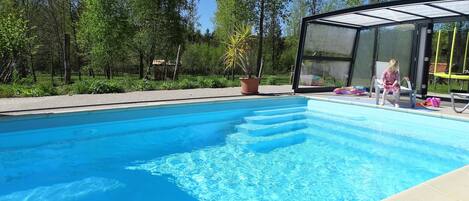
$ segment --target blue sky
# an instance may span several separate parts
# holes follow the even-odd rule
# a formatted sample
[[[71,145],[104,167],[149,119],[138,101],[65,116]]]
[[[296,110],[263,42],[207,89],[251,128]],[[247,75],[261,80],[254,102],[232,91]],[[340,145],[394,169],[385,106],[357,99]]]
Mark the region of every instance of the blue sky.
[[[198,9],[200,28],[201,32],[204,33],[206,29],[208,29],[212,32],[214,28],[213,23],[213,19],[216,9],[216,0],[200,0],[199,4],[198,5]]]

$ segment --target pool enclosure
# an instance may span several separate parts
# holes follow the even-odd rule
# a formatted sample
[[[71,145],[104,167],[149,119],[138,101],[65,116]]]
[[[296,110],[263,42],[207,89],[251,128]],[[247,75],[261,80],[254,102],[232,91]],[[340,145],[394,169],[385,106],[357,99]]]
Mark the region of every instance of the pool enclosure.
[[[436,89],[442,83],[448,85],[448,91],[459,86],[462,91],[469,88],[464,81],[469,81],[468,47],[469,39],[468,33],[469,27],[469,0],[447,0],[443,1],[415,0],[402,0],[351,8],[307,17],[302,20],[301,32],[294,77],[293,88],[295,92],[315,92],[330,91],[334,88],[342,86],[358,85],[368,87],[377,67],[385,65],[393,57],[400,62],[401,77],[409,77],[418,95],[424,97],[433,83]],[[453,86],[450,81],[458,85]]]

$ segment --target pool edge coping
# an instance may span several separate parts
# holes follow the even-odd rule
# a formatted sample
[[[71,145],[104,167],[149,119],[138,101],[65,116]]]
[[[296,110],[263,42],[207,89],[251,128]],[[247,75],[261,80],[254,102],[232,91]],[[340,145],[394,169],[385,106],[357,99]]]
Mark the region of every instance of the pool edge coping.
[[[17,112],[21,114],[8,113],[4,116],[0,116],[0,122],[7,120],[15,119],[32,118],[30,119],[39,118],[46,118],[54,116],[58,116],[74,114],[90,114],[96,112],[110,112],[114,110],[135,110],[152,108],[156,107],[160,108],[165,107],[171,107],[178,106],[186,104],[190,105],[194,104],[215,103],[227,102],[242,101],[252,101],[258,99],[279,99],[294,98],[294,97],[307,99],[307,97],[303,96],[287,94],[274,94],[276,95],[262,96],[264,95],[244,96],[243,95],[237,96],[232,96],[228,97],[224,96],[218,97],[208,97],[192,99],[193,98],[185,99],[177,99],[146,102],[138,102],[126,104],[112,104],[101,106],[100,105],[81,107],[74,107],[62,108],[50,109],[44,110],[47,112],[41,112],[35,113],[32,111],[44,111],[42,110],[30,110],[34,113],[29,113],[24,114],[21,112]],[[100,107],[106,107],[104,108],[98,108]]]
[[[365,103],[362,103],[354,101],[350,101],[340,100],[322,97],[317,97],[309,95],[307,95],[303,96],[309,99],[323,101],[327,101],[336,103],[347,104],[372,108],[382,109],[392,111],[407,113],[420,115],[439,118],[451,120],[461,121],[469,123],[469,118],[465,117],[461,117],[453,115],[438,113],[439,112],[434,113],[419,111],[414,110],[406,108],[402,108],[386,107],[378,105]]]

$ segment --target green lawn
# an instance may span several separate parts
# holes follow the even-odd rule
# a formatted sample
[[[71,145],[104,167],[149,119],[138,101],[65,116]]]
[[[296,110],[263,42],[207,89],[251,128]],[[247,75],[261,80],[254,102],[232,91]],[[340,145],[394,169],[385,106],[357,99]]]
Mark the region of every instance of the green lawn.
[[[450,88],[448,84],[449,83],[439,83],[435,85],[436,84],[429,84],[428,87],[428,91],[430,92],[446,94],[450,92],[448,90],[449,88],[452,90],[464,90],[462,91],[468,90],[468,82],[459,82],[453,81],[451,82],[451,86]]]
[[[174,81],[169,80],[167,81],[141,80],[135,75],[116,76],[112,80],[108,80],[103,76],[97,76],[94,78],[87,76],[83,76],[81,82],[76,75],[74,76],[70,85],[64,85],[61,77],[55,77],[53,83],[50,74],[39,74],[37,77],[37,82],[33,83],[32,78],[29,77],[18,80],[11,84],[0,84],[0,98],[11,97],[35,97],[56,95],[89,94],[118,93],[137,91],[164,90],[202,88],[215,88],[236,87],[240,85],[239,79],[232,80],[219,75],[203,76],[180,75],[178,80]],[[263,85],[279,85],[290,84],[290,74],[282,75],[265,75],[260,83]]]

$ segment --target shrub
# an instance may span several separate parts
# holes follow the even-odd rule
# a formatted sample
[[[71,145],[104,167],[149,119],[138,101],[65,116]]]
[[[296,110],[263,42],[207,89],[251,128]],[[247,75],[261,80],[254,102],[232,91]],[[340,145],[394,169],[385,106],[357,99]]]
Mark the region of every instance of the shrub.
[[[14,97],[16,95],[15,92],[14,88],[12,86],[8,85],[0,85],[0,97],[5,98],[10,97]]]
[[[159,89],[164,90],[179,89],[179,85],[177,83],[173,82],[165,82],[161,84],[159,88]]]
[[[107,81],[97,80],[98,81],[93,81],[89,86],[89,92],[90,92],[93,94],[116,93],[119,93],[124,92],[124,88],[116,83],[116,82],[111,81]]]
[[[229,80],[228,80],[225,78],[221,78],[217,79],[214,79],[214,86],[213,84],[212,88],[224,88],[229,86]]]
[[[24,85],[32,85],[34,84],[33,79],[32,77],[27,77],[23,78],[18,78],[15,80],[14,81],[15,84]]]
[[[188,79],[185,79],[181,80],[178,84],[180,89],[189,89],[198,88],[199,86],[200,85],[196,82],[192,81]]]
[[[87,94],[91,93],[90,88],[89,90],[90,82],[86,81],[80,81],[78,82],[77,82],[72,85],[69,86],[71,86],[67,93],[80,94]]]
[[[150,90],[154,90],[157,89],[155,85],[153,85],[151,81],[144,79],[146,80],[139,80],[132,82],[131,90],[146,91]]]
[[[32,96],[36,97],[43,96],[47,96],[56,95],[58,94],[57,91],[52,85],[48,84],[37,84],[32,90]]]
[[[202,88],[214,88],[215,82],[214,80],[210,78],[199,77],[198,76],[196,81],[199,87]]]

